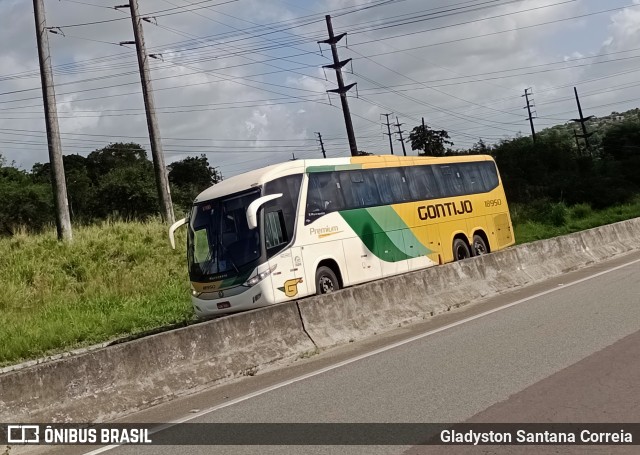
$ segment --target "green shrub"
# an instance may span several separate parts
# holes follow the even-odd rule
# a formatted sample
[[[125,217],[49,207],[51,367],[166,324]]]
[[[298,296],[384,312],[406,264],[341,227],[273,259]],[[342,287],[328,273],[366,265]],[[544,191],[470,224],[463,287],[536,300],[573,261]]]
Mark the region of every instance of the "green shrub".
[[[552,226],[560,227],[566,224],[568,212],[567,208],[564,203],[556,203],[551,205],[548,220]]]
[[[569,210],[570,214],[570,218],[577,220],[587,218],[591,215],[593,211],[590,205],[586,203],[581,203],[583,204],[578,204],[574,206]]]

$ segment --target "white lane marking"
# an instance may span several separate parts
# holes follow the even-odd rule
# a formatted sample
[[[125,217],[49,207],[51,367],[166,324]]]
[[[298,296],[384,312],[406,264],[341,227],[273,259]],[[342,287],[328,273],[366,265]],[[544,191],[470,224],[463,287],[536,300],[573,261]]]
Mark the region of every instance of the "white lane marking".
[[[237,398],[225,403],[214,406],[196,413],[185,416],[154,428],[149,431],[149,435],[162,431],[175,425],[193,420],[216,411],[287,386],[342,367],[366,358],[382,353],[458,326],[537,298],[545,295],[550,294],[621,269],[639,263],[640,258],[631,262],[564,284],[560,287],[556,287],[513,302],[432,330],[386,346],[309,373],[284,381]],[[110,445],[82,454],[86,455],[96,455],[116,448],[121,445]]]

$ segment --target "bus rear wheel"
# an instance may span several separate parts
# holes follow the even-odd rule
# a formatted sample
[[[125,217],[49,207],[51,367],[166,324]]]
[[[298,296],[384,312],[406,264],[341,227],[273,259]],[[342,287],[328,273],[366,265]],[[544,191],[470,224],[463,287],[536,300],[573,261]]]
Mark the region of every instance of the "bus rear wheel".
[[[472,255],[467,244],[465,241],[459,238],[456,238],[453,243],[453,251],[454,261],[458,261],[462,260],[467,259]]]
[[[318,295],[322,294],[326,294],[334,292],[340,289],[340,285],[338,280],[334,272],[330,268],[325,266],[322,266],[317,269],[316,274],[316,292]]]
[[[474,256],[478,256],[486,254],[489,252],[486,244],[484,240],[481,236],[477,235],[474,235],[473,240],[473,250]]]

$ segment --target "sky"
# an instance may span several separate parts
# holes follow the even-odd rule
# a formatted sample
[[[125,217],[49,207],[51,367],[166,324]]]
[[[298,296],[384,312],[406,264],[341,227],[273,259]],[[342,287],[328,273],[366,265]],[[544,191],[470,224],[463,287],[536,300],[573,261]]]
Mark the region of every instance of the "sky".
[[[331,14],[335,34],[348,33],[338,45],[339,59],[353,59],[343,68],[345,84],[358,83],[348,97],[358,149],[375,154],[390,154],[385,114],[401,127],[391,126],[395,154],[403,153],[396,131],[404,131],[404,139],[423,117],[428,126],[448,131],[456,148],[468,148],[481,139],[490,144],[520,134],[531,135],[523,91],[532,88],[536,130],[564,123],[578,116],[572,87],[577,86],[585,115],[602,116],[640,106],[640,0],[138,0],[140,13],[145,17],[144,34],[150,61],[152,84],[166,164],[203,153],[227,177],[294,158],[323,158],[316,133],[320,131],[328,157],[350,156],[344,119],[338,95],[326,92],[337,87],[335,71],[321,67],[332,63],[329,45],[317,43],[328,37],[325,16]],[[113,142],[136,142],[150,153],[148,133],[134,46],[118,44],[133,39],[129,9],[113,9],[125,0],[44,0],[49,36],[63,154],[86,155]],[[27,171],[34,163],[48,161],[32,0],[0,0],[0,155]],[[407,154],[417,154],[406,144]]]

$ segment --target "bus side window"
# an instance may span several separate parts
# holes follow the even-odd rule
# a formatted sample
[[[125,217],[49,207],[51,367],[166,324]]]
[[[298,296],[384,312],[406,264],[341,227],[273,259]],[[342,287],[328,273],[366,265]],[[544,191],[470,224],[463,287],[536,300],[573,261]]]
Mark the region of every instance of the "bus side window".
[[[345,207],[340,183],[336,172],[323,172],[319,173],[310,173],[307,194],[305,224],[309,224],[319,217],[331,212],[341,210]]]
[[[431,166],[418,166],[414,167],[409,167],[405,168],[405,175],[409,184],[409,188],[412,199],[417,201],[422,200],[434,199],[441,197],[442,192],[435,177]]]
[[[437,180],[444,192],[443,197],[447,197],[463,195],[465,193],[462,172],[455,163],[448,165],[438,165],[434,166],[434,174]]]
[[[404,203],[411,200],[408,184],[403,171],[402,168],[382,168],[372,170],[378,188],[381,201],[384,204]]]
[[[479,163],[478,163],[484,186],[484,191],[488,192],[494,189],[498,186],[499,182],[496,166],[494,162],[490,161],[484,161]]]
[[[265,212],[265,226],[264,228],[265,244],[267,251],[268,257],[271,257],[282,249],[290,240],[288,236],[284,214],[282,210],[273,211]]]
[[[475,162],[470,162],[468,163],[459,163],[458,166],[461,169],[465,191],[466,193],[471,194],[475,194],[484,192],[485,188],[480,174],[479,163]]]
[[[340,173],[340,182],[346,201],[346,208],[350,209],[380,205],[380,198],[378,188],[372,170],[356,170],[354,171],[344,171]]]
[[[269,257],[277,252],[286,246],[293,236],[299,196],[302,179],[302,174],[297,174],[276,179],[265,184],[264,195],[283,193],[283,196],[270,202],[265,205],[265,242],[267,250],[279,247],[279,250],[268,251]]]

